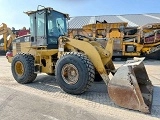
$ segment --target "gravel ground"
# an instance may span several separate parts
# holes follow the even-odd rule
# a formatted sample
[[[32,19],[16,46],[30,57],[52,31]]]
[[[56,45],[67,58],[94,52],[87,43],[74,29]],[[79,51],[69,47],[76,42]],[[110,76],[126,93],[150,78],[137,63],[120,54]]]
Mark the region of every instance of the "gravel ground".
[[[32,97],[36,96],[41,97],[38,99],[43,99],[53,101],[58,101],[61,103],[69,105],[73,107],[79,108],[89,112],[90,113],[94,115],[96,115],[96,117],[90,119],[111,119],[116,119],[123,120],[121,119],[134,120],[143,120],[149,120],[160,119],[160,94],[159,96],[160,90],[160,61],[152,60],[148,60],[144,61],[145,66],[150,78],[154,86],[153,101],[152,107],[152,111],[150,115],[145,114],[135,111],[122,108],[119,107],[112,102],[109,98],[106,85],[102,82],[95,82],[89,90],[85,93],[81,95],[73,95],[67,94],[61,90],[59,86],[57,84],[54,77],[46,75],[47,74],[40,74],[33,83],[24,85],[20,84],[17,83],[12,76],[10,65],[7,61],[5,57],[1,56],[0,57],[0,88],[4,88],[5,87],[14,91],[16,91],[30,95],[32,95]],[[125,61],[114,61],[116,68],[121,66],[124,62]],[[0,99],[0,108],[2,106],[4,99]],[[4,120],[3,119],[2,116],[0,115],[0,119]],[[12,111],[13,116],[15,111]],[[5,111],[7,115],[7,113],[9,111]],[[0,109],[0,114],[2,110]],[[53,118],[53,120],[57,120],[55,119]],[[27,117],[26,119],[23,120],[27,120]],[[31,105],[34,106],[34,104]]]

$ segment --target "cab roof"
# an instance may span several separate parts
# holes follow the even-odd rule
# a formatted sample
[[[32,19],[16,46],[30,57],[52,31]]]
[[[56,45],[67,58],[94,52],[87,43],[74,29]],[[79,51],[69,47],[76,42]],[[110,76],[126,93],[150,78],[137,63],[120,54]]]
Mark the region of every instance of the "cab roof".
[[[34,11],[29,11],[23,12],[28,15],[28,16],[37,12],[46,10],[51,11],[55,11],[65,15],[68,19],[69,18],[69,14],[66,14],[53,9],[54,8],[49,7],[45,7],[41,9],[36,8],[38,9]]]

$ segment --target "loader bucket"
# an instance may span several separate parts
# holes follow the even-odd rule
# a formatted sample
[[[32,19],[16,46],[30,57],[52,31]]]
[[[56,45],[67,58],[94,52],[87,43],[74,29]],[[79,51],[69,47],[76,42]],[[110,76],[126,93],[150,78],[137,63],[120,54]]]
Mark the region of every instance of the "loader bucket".
[[[110,97],[113,101],[116,104],[122,107],[134,110],[138,110],[145,113],[150,113],[152,101],[153,86],[149,78],[144,65],[143,62],[144,58],[134,58],[134,60],[129,60],[123,65],[119,68],[113,77],[108,84],[108,93]]]

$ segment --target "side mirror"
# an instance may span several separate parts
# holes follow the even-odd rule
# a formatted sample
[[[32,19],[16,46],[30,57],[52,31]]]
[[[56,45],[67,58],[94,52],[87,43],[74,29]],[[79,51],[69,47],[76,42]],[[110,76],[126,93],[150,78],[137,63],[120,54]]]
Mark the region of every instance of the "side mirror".
[[[32,36],[31,38],[31,42],[34,42],[34,37]]]

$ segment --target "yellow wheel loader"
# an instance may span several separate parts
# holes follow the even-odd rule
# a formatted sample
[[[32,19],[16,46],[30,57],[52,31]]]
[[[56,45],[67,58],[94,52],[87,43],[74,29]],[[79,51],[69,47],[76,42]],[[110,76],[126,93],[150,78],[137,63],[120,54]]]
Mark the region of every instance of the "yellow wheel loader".
[[[112,61],[113,47],[114,37],[120,37],[114,35],[121,35],[114,33],[119,33],[119,28],[125,24],[119,24],[115,25],[114,30],[109,29],[113,27],[108,25],[108,35],[113,36],[113,38],[109,39],[107,45],[104,47],[96,41],[87,39],[82,39],[80,40],[67,37],[67,19],[69,18],[68,14],[64,14],[55,10],[49,7],[48,8],[38,9],[35,11],[31,11],[25,12],[30,18],[30,35],[26,35],[15,39],[12,43],[12,48],[13,56],[9,56],[8,60],[11,64],[11,68],[14,79],[19,83],[24,84],[34,81],[38,73],[55,74],[57,82],[62,89],[66,92],[70,94],[81,94],[88,90],[95,78],[95,71],[99,73],[102,78],[107,86],[108,90],[109,97],[118,105],[125,108],[136,110],[146,113],[150,113],[150,110],[152,102],[152,92],[153,90],[151,81],[150,81],[145,68],[143,64],[143,58],[136,58],[133,60],[128,61],[116,70]],[[113,74],[112,80],[109,77],[109,73]]]

